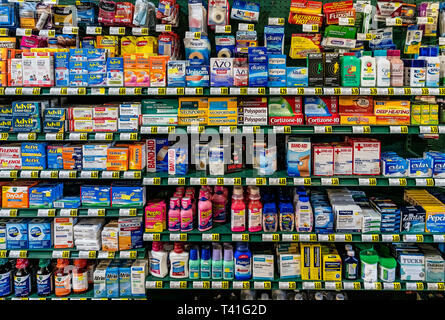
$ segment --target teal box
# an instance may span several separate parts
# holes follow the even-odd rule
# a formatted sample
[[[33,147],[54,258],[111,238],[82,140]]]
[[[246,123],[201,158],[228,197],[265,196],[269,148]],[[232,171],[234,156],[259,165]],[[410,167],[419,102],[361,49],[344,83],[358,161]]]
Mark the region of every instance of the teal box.
[[[132,261],[130,260],[122,260],[119,267],[119,293],[120,297],[127,297],[131,296],[131,271]]]
[[[119,297],[119,261],[114,260],[111,263],[108,267],[106,271],[106,294],[107,298],[115,298]]]
[[[145,187],[129,182],[131,183],[120,182],[122,183],[113,183],[111,187],[111,197],[112,197],[111,201],[112,207],[142,206],[145,204]]]
[[[111,186],[96,186],[86,185],[81,187],[80,191],[81,195],[81,200],[82,206],[87,206],[96,207],[98,206],[102,207],[111,206]]]
[[[14,116],[12,120],[12,131],[15,132],[41,132],[41,125],[40,118],[36,118],[28,116]]]
[[[12,112],[13,116],[23,116],[30,117],[28,116],[39,117],[40,115],[41,103],[37,101],[15,101],[13,102],[12,103]]]

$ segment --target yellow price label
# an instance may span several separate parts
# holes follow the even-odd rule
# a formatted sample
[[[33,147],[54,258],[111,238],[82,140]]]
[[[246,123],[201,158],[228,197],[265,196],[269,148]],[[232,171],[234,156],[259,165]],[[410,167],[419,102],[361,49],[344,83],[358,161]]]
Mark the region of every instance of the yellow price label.
[[[86,141],[88,137],[87,133],[81,133],[79,139],[82,141]]]
[[[279,181],[279,185],[286,185],[287,183],[287,179],[285,178],[279,178],[278,183]]]
[[[312,24],[311,29],[312,27],[312,32],[318,32],[319,28],[320,27],[316,24]]]
[[[315,95],[322,95],[323,93],[323,89],[321,88],[315,88]]]
[[[341,88],[334,88],[334,94],[337,95],[341,95],[342,91],[341,92]]]
[[[369,178],[369,185],[371,186],[375,186],[377,185],[377,181],[376,178]]]
[[[111,174],[112,178],[115,179],[119,179],[120,177],[120,173],[117,171],[113,171]]]
[[[319,290],[323,289],[322,288],[322,283],[320,282],[314,282],[314,289]]]
[[[367,41],[371,41],[372,39],[373,38],[371,33],[366,33],[365,36],[365,40]]]
[[[200,178],[200,185],[207,185],[207,178]]]
[[[31,178],[35,179],[39,177],[39,172],[37,171],[31,171],[30,175],[31,177]]]
[[[153,179],[153,185],[160,185],[161,181],[161,178],[160,177],[156,177],[154,178]]]
[[[334,185],[339,185],[339,178],[331,178],[331,184]]]
[[[15,90],[15,94],[18,95],[22,95],[23,92],[23,88],[16,88]]]
[[[63,95],[67,95],[68,90],[66,89],[68,88],[60,88],[60,94]]]
[[[423,235],[416,235],[416,242],[424,242],[424,238]]]
[[[354,282],[353,285],[353,289],[356,290],[360,290],[361,288],[361,283],[359,282]]]
[[[154,126],[152,127],[151,128],[151,134],[157,134],[158,130],[158,127]]]
[[[68,175],[70,176],[68,177],[72,179],[77,178],[77,172],[75,171],[70,171]]]
[[[359,88],[352,88],[351,90],[351,94],[354,95],[359,95]]]
[[[132,259],[137,259],[137,252],[135,251],[130,251],[129,254],[129,258]]]
[[[288,289],[291,290],[296,290],[296,282],[288,282]]]
[[[379,242],[379,235],[377,234],[373,234],[371,237],[372,242]]]
[[[299,234],[292,234],[292,241],[297,242],[299,242]]]
[[[155,288],[158,289],[162,289],[163,287],[163,281],[155,281]]]
[[[221,289],[229,289],[229,282],[227,281],[222,281],[221,284]]]
[[[254,31],[254,24],[248,24],[247,27],[247,31]]]
[[[401,126],[400,128],[400,132],[403,134],[407,134],[408,132],[408,127],[406,126]]]
[[[220,241],[220,234],[212,234],[211,237],[212,237],[212,241]]]
[[[380,282],[375,282],[374,285],[376,290],[382,290],[382,283]]]
[[[311,178],[304,178],[303,181],[305,186],[311,185]]]
[[[179,236],[179,240],[182,241],[187,241],[187,234],[183,233],[182,232]]]
[[[371,132],[371,127],[369,126],[362,126],[363,132],[365,134],[370,134]]]
[[[19,258],[23,258],[21,259],[27,258],[27,252],[26,250],[23,250],[19,251]]]
[[[153,241],[160,241],[161,239],[161,235],[160,233],[156,233],[154,234],[153,235]]]
[[[394,95],[394,88],[389,88],[387,89],[388,95]]]
[[[285,87],[281,88],[280,87],[279,91],[281,95],[287,95],[287,88]]]
[[[297,94],[300,95],[304,95],[305,91],[305,89],[303,88],[297,88]]]
[[[397,282],[394,282],[393,285],[393,289],[396,290],[401,290],[401,283]]]
[[[7,258],[7,250],[0,250],[0,258]]]
[[[226,87],[221,87],[220,90],[220,94],[223,95],[227,95],[229,93],[229,89]]]
[[[77,209],[71,209],[70,212],[70,216],[75,217],[73,216],[77,216]]]
[[[118,94],[121,95],[125,95],[126,93],[126,88],[122,87],[120,89],[119,87]]]
[[[319,239],[317,239],[317,234],[310,234],[309,237],[309,241],[311,242],[315,242]]]
[[[373,88],[375,87],[371,88],[370,89],[370,94],[373,95],[377,95],[377,88]]]
[[[211,285],[210,287],[210,281],[203,281],[203,285],[202,288],[205,289],[210,289]]]
[[[241,88],[240,89],[240,94],[243,95],[247,95],[247,88],[243,88],[245,87]]]
[[[433,134],[438,134],[439,132],[438,127],[436,126],[430,126],[430,132]]]
[[[265,88],[261,87],[262,88],[258,88],[258,94],[261,95],[265,95]]]
[[[130,140],[133,141],[137,140],[138,136],[137,133],[130,133]]]
[[[50,217],[54,217],[56,212],[55,209],[48,209],[48,213],[47,216]]]
[[[265,185],[266,179],[264,178],[256,178],[256,185],[261,185],[259,186],[264,185]]]
[[[5,28],[1,28],[0,31],[0,36],[7,36],[8,34],[8,32],[9,30]]]
[[[10,172],[10,178],[15,179],[17,178],[18,172],[17,170],[13,170],[11,171]]]
[[[31,132],[33,133],[28,133],[27,138],[27,140],[36,140],[37,138],[37,136],[35,132]]]
[[[392,237],[392,241],[395,242],[400,242],[400,235],[396,234],[393,234]]]
[[[272,234],[272,241],[276,242],[280,241],[280,235],[278,234]]]
[[[203,93],[203,88],[199,87],[200,88],[196,88],[196,95],[202,95]]]
[[[407,95],[411,95],[411,88],[404,88],[404,94]]]
[[[178,178],[178,185],[185,185],[185,178]]]
[[[88,254],[88,258],[91,259],[95,259],[96,257],[96,251],[89,251]]]
[[[134,179],[140,179],[141,177],[141,171],[134,171],[133,175]]]
[[[166,88],[158,88],[157,92],[158,90],[158,95],[165,95],[166,93]]]
[[[201,32],[194,32],[194,39],[201,39]]]
[[[395,25],[398,26],[402,26],[402,19],[398,17],[397,17],[393,20],[395,20]]]
[[[405,186],[407,185],[407,181],[406,178],[399,178],[399,185],[401,186]]]
[[[241,185],[242,179],[240,178],[234,178],[234,185]]]
[[[41,88],[33,88],[32,93],[32,95],[40,95]]]
[[[0,133],[0,140],[4,140],[2,141],[8,140],[9,136],[9,134],[7,133]]]
[[[69,259],[70,255],[70,251],[65,250],[63,251],[62,252],[62,258],[67,259]]]
[[[225,25],[224,30],[225,33],[230,33],[231,31],[231,25]]]
[[[259,133],[261,130],[260,126],[253,126],[253,132],[255,133]]]
[[[18,210],[16,209],[10,209],[9,216],[12,217],[17,217]]]
[[[424,284],[420,282],[417,282],[416,285],[417,290],[420,291],[424,290]]]
[[[180,87],[176,89],[177,96],[178,95],[184,95],[185,90],[184,89],[183,87]]]
[[[268,290],[272,288],[271,282],[270,281],[266,281],[262,284],[264,285],[264,289],[267,289]]]
[[[241,236],[241,240],[247,242],[249,241],[249,234],[242,234]]]
[[[97,179],[99,176],[99,172],[97,171],[91,171],[90,176],[92,178]]]
[[[86,95],[86,88],[78,88],[77,93],[79,95]]]
[[[217,185],[224,185],[224,178],[217,178]]]
[[[434,180],[431,178],[427,178],[426,181],[426,185],[432,187],[430,186],[434,186]]]
[[[95,27],[94,32],[96,35],[101,34],[102,34],[102,27]]]
[[[125,27],[119,27],[118,30],[118,34],[121,35],[125,35],[125,30],[126,32]]]
[[[422,88],[421,90],[421,94],[424,95],[429,95],[429,88]]]
[[[64,134],[62,133],[57,133],[56,136],[56,140],[59,141],[64,140]]]
[[[180,281],[180,288],[182,289],[186,289],[187,287],[187,282],[185,281]]]
[[[170,126],[169,125],[168,130],[169,135],[171,133],[175,133],[176,129],[174,126]]]
[[[335,240],[335,235],[333,234],[329,234],[328,237],[328,241],[330,242],[334,242]]]
[[[346,234],[345,233],[344,238],[346,242],[351,242],[352,240],[352,234]]]
[[[105,216],[105,209],[98,209],[97,214],[99,216]]]
[[[342,283],[340,282],[335,282],[335,290],[340,291],[338,290],[342,290]]]
[[[353,26],[355,23],[355,19],[353,18],[348,18],[347,23],[348,21],[348,25]]]
[[[439,95],[445,95],[445,88],[439,88]]]
[[[437,282],[437,289],[441,291],[444,291],[445,289],[445,284],[443,282],[439,282],[438,284]]]
[[[246,281],[242,281],[244,282],[242,283],[243,289],[250,289],[250,282]]]

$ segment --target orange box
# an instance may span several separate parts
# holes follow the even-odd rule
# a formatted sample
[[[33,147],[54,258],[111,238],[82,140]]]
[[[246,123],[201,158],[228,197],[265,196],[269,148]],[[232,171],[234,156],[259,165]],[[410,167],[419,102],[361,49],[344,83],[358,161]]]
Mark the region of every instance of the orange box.
[[[2,186],[2,208],[29,208],[29,188],[39,183],[35,181],[29,181],[26,180],[22,181],[14,181],[7,183]]]
[[[150,71],[150,86],[153,87],[165,87],[166,85],[166,66],[169,59],[169,57],[167,56],[152,56],[154,57],[150,57],[149,61]]]
[[[410,116],[396,116],[398,117],[392,116],[376,116],[376,124],[379,125],[410,125]]]
[[[375,125],[376,123],[376,116],[375,116],[371,114],[352,114],[347,113],[349,114],[340,114],[340,124],[345,125]]]
[[[127,147],[129,152],[128,159],[128,166],[130,170],[141,170],[145,167],[146,161],[145,162],[146,148],[146,144],[144,143],[136,143],[134,144],[116,144],[115,147]]]
[[[109,160],[113,160],[128,161],[128,156],[129,152],[128,148],[124,147],[112,147],[107,149],[107,161]]]
[[[124,160],[111,160],[107,159],[107,170],[110,171],[127,171],[128,169],[128,161]]]

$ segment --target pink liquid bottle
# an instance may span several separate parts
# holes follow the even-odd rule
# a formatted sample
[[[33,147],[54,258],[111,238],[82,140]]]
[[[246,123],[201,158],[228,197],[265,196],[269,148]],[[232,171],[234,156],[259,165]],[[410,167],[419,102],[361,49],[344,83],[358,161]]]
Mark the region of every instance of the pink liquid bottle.
[[[226,222],[226,207],[227,199],[225,195],[224,194],[224,188],[221,186],[215,186],[214,191],[214,193],[212,199],[213,221],[216,222],[220,222],[222,223]]]
[[[236,185],[233,189],[231,208],[231,230],[234,232],[242,232],[246,230],[246,205],[244,201],[243,191],[242,187],[236,187]]]
[[[198,212],[198,229],[199,231],[203,231],[210,230],[212,227],[212,221],[213,217],[212,212],[212,203],[210,200],[210,194],[207,190],[203,189],[201,189],[199,193]]]
[[[181,201],[181,209],[180,213],[181,223],[181,232],[188,232],[193,230],[193,220],[194,220],[192,208],[192,199],[189,197],[183,197]]]
[[[249,200],[248,207],[248,230],[251,232],[258,232],[262,230],[262,211],[263,207],[260,200],[259,187],[252,187],[250,190]]]
[[[181,230],[181,226],[180,219],[181,218],[180,211],[180,199],[176,197],[172,197],[170,200],[170,207],[168,213],[168,230],[171,231],[179,231]]]

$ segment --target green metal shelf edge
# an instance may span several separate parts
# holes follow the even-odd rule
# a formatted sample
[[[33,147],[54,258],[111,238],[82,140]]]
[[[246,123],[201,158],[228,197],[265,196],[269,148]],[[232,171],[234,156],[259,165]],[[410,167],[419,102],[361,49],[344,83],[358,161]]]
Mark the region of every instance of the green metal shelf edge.
[[[36,293],[33,293],[26,297],[16,297],[12,294],[4,297],[0,297],[0,301],[3,300],[44,300],[42,301],[49,300],[147,300],[147,296],[127,296],[112,298],[100,298],[94,297],[94,290],[90,289],[86,293],[80,294],[72,293],[67,296],[63,297],[57,297],[53,294],[46,296],[40,296]]]
[[[93,250],[89,251],[80,251],[76,249],[70,249],[66,248],[64,249],[34,249],[0,250],[0,255],[5,258],[15,259],[17,258],[40,259],[65,258],[73,259],[77,258],[88,259],[132,259],[130,260],[139,259],[145,259],[145,248],[127,250],[123,251],[117,251],[113,254],[108,252],[104,252],[103,258],[100,254],[104,251],[97,251]],[[80,256],[80,252],[84,252],[87,254],[84,256]],[[54,255],[54,252],[60,253],[60,255]],[[65,255],[66,252],[69,252],[69,255]],[[11,257],[11,252],[15,253]],[[125,255],[121,255],[125,252]],[[21,252],[24,255],[20,255]]]
[[[394,291],[444,291],[445,287],[443,282],[407,281],[402,281],[398,279],[394,282],[383,282],[381,281],[366,283],[362,280],[336,281],[307,281],[300,278],[292,279],[278,279],[277,277],[273,280],[249,280],[245,281],[227,280],[209,280],[199,279],[195,280],[187,279],[171,279],[170,277],[158,278],[149,275],[146,279],[146,289],[150,290],[153,289],[178,289],[182,290],[187,289],[248,289],[271,290],[277,289],[292,290],[339,290]]]
[[[115,141],[122,141],[126,142],[139,141],[140,136],[138,132],[114,132],[82,133],[78,132],[50,133],[31,132],[29,133],[5,132],[0,132],[0,141],[34,141],[67,142],[92,142],[96,141],[100,142]],[[24,137],[18,136],[21,134],[26,136]]]
[[[144,212],[144,207],[81,207],[76,209],[43,208],[26,208],[20,209],[0,208],[0,218],[23,217],[23,218],[30,217],[120,217],[139,216],[143,216]]]
[[[93,180],[104,179],[140,179],[145,172],[145,170],[110,171],[106,170],[59,170],[55,169],[33,170],[22,170],[8,169],[0,171],[0,179],[10,179],[8,178],[17,179],[89,179]]]
[[[422,187],[445,186],[445,178],[422,178],[400,177],[395,178],[378,175],[374,176],[361,176],[357,175],[343,176],[331,176],[289,177],[286,171],[278,171],[271,175],[267,176],[262,176],[256,173],[255,169],[246,169],[240,172],[230,173],[220,176],[209,176],[204,172],[192,172],[182,176],[170,176],[166,173],[147,173],[143,178],[143,185],[233,185],[284,186],[359,186],[382,187],[394,186],[411,187]]]
[[[92,95],[102,96],[106,95],[127,96],[139,96],[143,97],[154,96],[187,96],[196,95],[207,96],[211,95],[232,96],[246,96],[293,95],[360,95],[383,96],[406,96],[419,95],[440,96],[445,95],[445,88],[441,87],[124,87],[111,87],[103,86],[101,87],[0,87],[0,95],[7,96],[43,96]]]
[[[168,231],[160,232],[150,232],[146,231],[144,234],[144,241],[179,241],[202,242],[213,242],[217,241],[224,242],[243,241],[248,242],[334,242],[343,243],[347,242],[386,243],[396,243],[400,242],[415,243],[445,243],[445,234],[420,232],[416,233],[401,232],[397,233],[335,233],[327,234],[288,232],[283,231],[271,232],[259,232],[251,233],[247,231],[243,232],[232,232],[230,228],[230,224],[217,224],[210,230],[203,232],[195,229],[189,232],[172,232]]]

